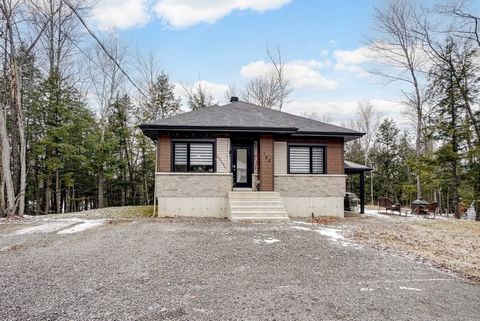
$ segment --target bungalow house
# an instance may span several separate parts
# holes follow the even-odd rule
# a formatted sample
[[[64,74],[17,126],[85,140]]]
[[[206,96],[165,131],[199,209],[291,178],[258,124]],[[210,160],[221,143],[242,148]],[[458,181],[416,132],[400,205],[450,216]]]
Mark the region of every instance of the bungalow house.
[[[144,134],[156,142],[155,202],[159,216],[229,217],[232,221],[247,220],[261,220],[276,221],[286,220],[290,217],[334,216],[343,217],[346,179],[344,167],[344,143],[364,135],[356,131],[240,101],[233,96],[230,103],[222,106],[215,105],[140,125]]]

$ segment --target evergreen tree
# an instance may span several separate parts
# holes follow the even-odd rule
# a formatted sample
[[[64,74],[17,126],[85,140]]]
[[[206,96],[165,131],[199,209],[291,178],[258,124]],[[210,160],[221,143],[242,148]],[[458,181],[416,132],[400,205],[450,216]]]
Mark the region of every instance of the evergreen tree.
[[[460,198],[459,189],[463,170],[462,159],[467,148],[466,142],[470,132],[465,111],[466,102],[462,86],[471,82],[471,77],[474,75],[470,73],[472,62],[472,51],[467,50],[463,50],[451,39],[447,39],[445,46],[445,63],[434,66],[430,73],[430,80],[429,97],[434,106],[436,112],[434,119],[436,131],[435,139],[442,144],[435,152],[437,166],[443,169],[441,177],[448,187],[455,215],[458,219],[460,217],[459,208]],[[462,85],[458,84],[458,79],[462,79]],[[474,97],[468,97],[469,103]]]
[[[179,113],[181,104],[180,99],[175,97],[174,90],[174,85],[170,83],[168,75],[162,72],[157,77],[154,83],[149,84],[148,90],[148,94],[149,99],[145,101],[143,112],[143,118],[147,120],[158,119],[162,119]]]

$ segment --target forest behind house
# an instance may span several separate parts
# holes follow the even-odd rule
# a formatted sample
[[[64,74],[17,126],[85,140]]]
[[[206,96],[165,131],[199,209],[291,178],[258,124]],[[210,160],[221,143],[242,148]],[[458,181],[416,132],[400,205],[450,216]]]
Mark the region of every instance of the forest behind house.
[[[35,215],[80,211],[88,209],[116,206],[153,204],[153,192],[155,161],[154,143],[140,132],[139,124],[217,103],[200,80],[192,85],[173,81],[175,70],[164,70],[154,54],[145,55],[128,46],[116,32],[97,34],[88,25],[88,9],[91,4],[88,0],[0,0],[0,55],[1,61],[0,96],[0,216]],[[407,206],[418,197],[439,202],[441,210],[459,215],[460,205],[476,205],[479,219],[480,179],[480,110],[479,106],[480,66],[480,13],[472,11],[468,1],[439,1],[427,8],[420,6],[417,1],[385,1],[372,18],[376,26],[375,36],[367,40],[373,66],[369,72],[380,80],[379,88],[396,84],[402,96],[406,123],[381,114],[372,102],[364,100],[358,102],[358,110],[350,122],[341,124],[365,133],[365,137],[347,144],[345,159],[366,165],[375,170],[366,179],[366,200],[375,203],[378,197],[386,196]],[[281,109],[289,103],[293,88],[284,69],[280,47],[273,51],[267,49],[266,56],[274,67],[272,71],[249,81],[241,87],[232,86],[224,96],[237,95],[243,100],[269,108]],[[319,112],[305,116],[321,120],[331,120],[334,116]],[[349,178],[346,187],[355,190],[359,187],[355,178]]]

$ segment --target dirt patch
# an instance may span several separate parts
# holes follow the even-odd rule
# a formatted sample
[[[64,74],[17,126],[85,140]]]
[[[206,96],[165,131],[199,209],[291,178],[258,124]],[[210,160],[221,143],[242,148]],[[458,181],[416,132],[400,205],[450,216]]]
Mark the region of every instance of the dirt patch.
[[[324,224],[326,225],[338,223],[340,221],[342,221],[342,218],[340,218],[332,216],[323,216],[325,217],[320,217],[310,220],[311,223],[316,224]]]
[[[26,247],[22,244],[13,244],[15,245],[5,246],[1,248],[0,249],[0,253],[7,252],[15,252],[17,251],[26,249]]]
[[[480,223],[476,222],[451,219],[437,220],[414,219],[406,220],[384,220],[369,218],[371,219],[358,220],[358,224],[353,230],[352,237],[356,240],[369,245],[375,248],[395,252],[412,257],[418,260],[427,262],[434,266],[451,271],[476,282],[480,282]]]

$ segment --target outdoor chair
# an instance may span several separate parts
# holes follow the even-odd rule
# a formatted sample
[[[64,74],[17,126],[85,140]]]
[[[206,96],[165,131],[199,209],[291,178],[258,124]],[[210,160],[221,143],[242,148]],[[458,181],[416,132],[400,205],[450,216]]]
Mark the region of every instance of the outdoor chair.
[[[401,216],[401,209],[400,205],[395,203],[390,199],[386,197],[379,197],[378,199],[378,203],[379,209],[378,207],[378,212],[380,212],[380,208],[385,208],[387,214],[390,210],[393,214],[396,210]]]
[[[434,219],[438,209],[438,202],[432,202],[427,205],[427,209],[426,209],[428,213],[432,213],[433,215],[433,217]]]
[[[420,215],[425,215],[425,217],[428,215],[433,214],[433,217],[434,219],[438,209],[438,202],[432,202],[427,205],[423,206],[418,206],[414,211],[415,214]]]

